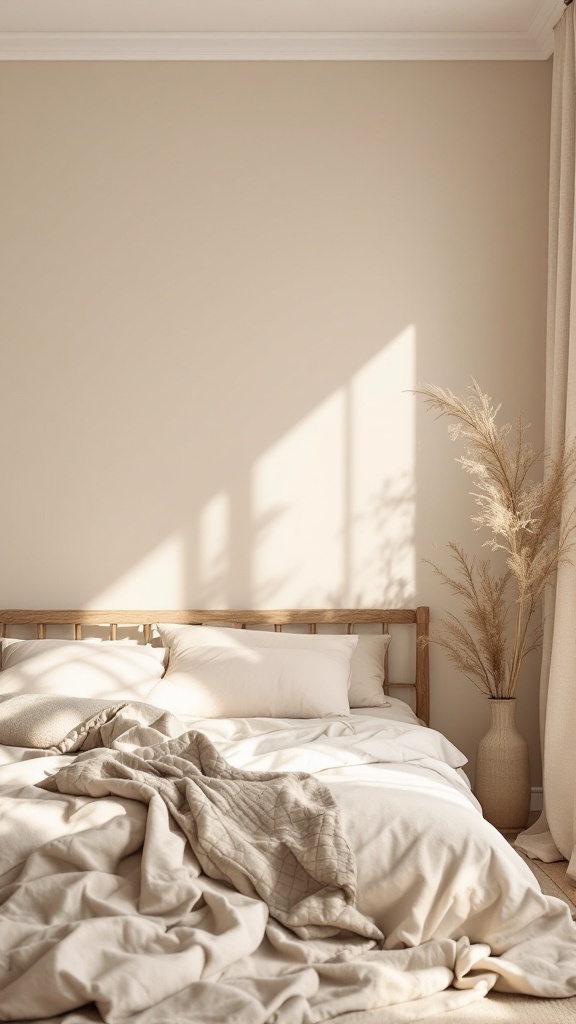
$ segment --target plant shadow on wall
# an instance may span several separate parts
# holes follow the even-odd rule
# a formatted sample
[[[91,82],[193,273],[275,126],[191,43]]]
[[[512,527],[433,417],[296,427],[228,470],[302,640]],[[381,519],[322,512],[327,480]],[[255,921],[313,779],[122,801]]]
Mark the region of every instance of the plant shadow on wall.
[[[465,399],[431,384],[419,384],[415,390],[438,415],[452,420],[449,430],[453,439],[462,441],[465,454],[457,460],[472,479],[475,490],[471,492],[478,510],[471,518],[477,529],[487,529],[490,537],[484,542],[493,554],[488,558],[469,557],[455,541],[448,544],[454,567],[452,575],[434,563],[429,563],[463,608],[460,617],[450,612],[430,635],[429,641],[441,647],[459,672],[490,698],[493,727],[479,745],[475,789],[486,816],[496,827],[512,829],[526,826],[530,802],[530,782],[527,745],[514,726],[515,695],[524,659],[542,644],[542,624],[537,618],[544,589],[554,583],[558,565],[572,559],[576,509],[565,511],[566,497],[576,482],[576,442],[555,458],[544,458],[544,453],[535,451],[527,436],[527,423],[497,425],[499,409],[474,380]],[[544,479],[534,479],[534,472],[544,464]]]
[[[382,591],[376,596],[379,603],[390,608],[407,606],[414,601],[414,571],[415,550],[414,531],[416,488],[413,476],[404,473],[392,480],[386,480],[378,493],[373,497],[370,510],[374,533],[379,539],[375,552],[376,572],[382,583]]]
[[[351,607],[367,607],[398,608],[408,606],[414,602],[415,552],[414,528],[416,488],[413,475],[405,472],[399,472],[396,476],[387,478],[382,483],[377,492],[372,495],[365,513],[360,513],[349,522],[341,539],[344,549],[350,547],[352,535],[365,531],[375,539],[373,549],[362,556],[357,565],[357,574],[360,579],[373,578],[375,582],[355,589],[349,573],[341,586],[328,595],[328,602],[336,607],[349,603]]]

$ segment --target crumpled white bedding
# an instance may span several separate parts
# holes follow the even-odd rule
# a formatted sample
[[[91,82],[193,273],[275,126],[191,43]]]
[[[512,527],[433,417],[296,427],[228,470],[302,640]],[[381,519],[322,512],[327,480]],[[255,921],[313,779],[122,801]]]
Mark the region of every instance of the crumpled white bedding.
[[[531,872],[499,833],[484,821],[461,771],[465,759],[443,736],[407,722],[357,715],[346,719],[299,721],[266,719],[191,721],[173,726],[176,734],[191,726],[205,733],[231,765],[249,770],[314,772],[328,787],[339,808],[342,828],[356,858],[358,911],[369,916],[385,936],[382,942],[348,935],[303,941],[271,917],[265,904],[203,874],[192,851],[162,803],[150,808],[132,799],[72,796],[40,790],[35,784],[73,760],[73,756],[25,750],[20,761],[8,752],[0,772],[0,1020],[54,1020],[72,1024],[107,1021],[113,1024],[207,1024],[231,1020],[236,1024],[313,1024],[352,1010],[384,1008],[382,1020],[394,1024],[415,1021],[483,996],[490,988],[550,997],[576,995],[576,929],[564,903],[542,895]],[[111,737],[116,749],[130,750],[143,743],[137,728]]]

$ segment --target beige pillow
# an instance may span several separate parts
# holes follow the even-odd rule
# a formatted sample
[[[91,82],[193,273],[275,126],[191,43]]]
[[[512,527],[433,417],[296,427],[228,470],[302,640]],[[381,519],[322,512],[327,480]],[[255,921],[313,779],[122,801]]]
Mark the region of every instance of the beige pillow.
[[[359,634],[358,643],[351,660],[351,677],[349,693],[350,708],[383,707],[387,701],[383,687],[385,679],[385,657],[390,641],[390,634]]]
[[[113,700],[144,700],[164,673],[163,652],[148,645],[125,644],[120,641],[20,640],[10,638],[2,640],[2,670],[0,674],[0,694],[15,693],[54,693]]]

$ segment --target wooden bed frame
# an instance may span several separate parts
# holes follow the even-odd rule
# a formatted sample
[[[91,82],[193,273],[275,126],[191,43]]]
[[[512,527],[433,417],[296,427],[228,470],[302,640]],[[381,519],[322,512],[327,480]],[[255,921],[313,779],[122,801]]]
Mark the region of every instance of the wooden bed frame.
[[[281,631],[284,626],[307,626],[310,633],[318,633],[318,627],[344,627],[347,634],[356,632],[358,626],[381,627],[382,633],[389,633],[391,625],[414,625],[415,665],[414,678],[410,681],[388,681],[387,661],[385,692],[398,689],[409,689],[415,692],[415,712],[420,719],[429,725],[429,656],[427,639],[429,630],[429,607],[421,606],[414,609],[340,609],[290,610],[106,610],[28,610],[14,609],[0,610],[0,636],[6,637],[13,626],[33,626],[39,639],[47,638],[47,627],[72,627],[74,639],[81,639],[88,627],[106,627],[110,640],[118,639],[118,627],[141,627],[144,642],[150,641],[152,628],[155,622],[231,626],[242,628],[258,626],[273,626],[276,631]]]

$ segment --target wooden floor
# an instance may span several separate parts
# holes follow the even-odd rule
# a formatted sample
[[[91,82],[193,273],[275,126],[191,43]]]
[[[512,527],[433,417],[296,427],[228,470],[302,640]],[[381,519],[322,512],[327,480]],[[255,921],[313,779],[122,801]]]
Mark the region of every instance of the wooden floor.
[[[463,1009],[432,1017],[425,1018],[424,1024],[576,1024],[576,997],[558,1000],[539,999],[520,996],[509,996],[493,992],[481,1001],[474,1003]],[[376,1018],[372,1021],[367,1021],[362,1024],[384,1024],[384,1017],[379,1023]]]

